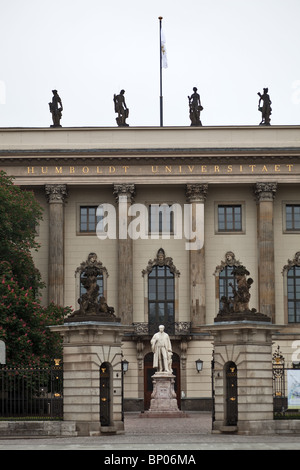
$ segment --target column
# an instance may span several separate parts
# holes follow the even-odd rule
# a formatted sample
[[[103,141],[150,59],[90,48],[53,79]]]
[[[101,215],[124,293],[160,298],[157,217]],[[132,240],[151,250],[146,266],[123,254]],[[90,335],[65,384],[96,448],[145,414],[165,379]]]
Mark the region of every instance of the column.
[[[273,202],[277,188],[277,183],[271,183],[265,182],[263,183],[256,183],[254,191],[256,196],[257,204],[257,216],[258,238],[258,275],[259,297],[259,311],[267,315],[271,318],[273,323],[275,322],[275,280],[274,257],[274,249]]]
[[[187,201],[190,205],[191,227],[193,232],[197,231],[199,238],[199,243],[198,247],[193,247],[193,243],[190,244],[189,255],[190,294],[190,316],[192,327],[195,327],[201,324],[205,324],[206,318],[205,275],[205,257],[204,234],[204,204],[207,196],[208,184],[187,184],[186,189],[186,195]]]
[[[67,197],[67,185],[63,184],[47,184],[45,187],[45,191],[49,206],[49,251],[48,274],[48,299],[49,303],[53,301],[55,305],[64,305],[64,203]]]
[[[135,193],[135,184],[114,184],[114,192],[118,205],[118,307],[117,316],[120,317],[123,324],[128,325],[133,322],[133,243],[132,239],[128,234],[128,229],[129,221],[128,210],[133,201]]]

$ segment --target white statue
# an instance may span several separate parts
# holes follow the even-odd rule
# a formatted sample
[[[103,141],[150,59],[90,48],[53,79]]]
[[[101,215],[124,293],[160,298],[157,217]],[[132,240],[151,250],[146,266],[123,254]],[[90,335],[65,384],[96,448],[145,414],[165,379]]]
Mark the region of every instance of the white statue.
[[[153,368],[156,368],[159,372],[163,372],[172,373],[172,351],[171,342],[168,334],[164,332],[164,326],[160,324],[159,328],[159,332],[154,334],[151,340],[151,344],[152,350],[154,354],[153,363]]]

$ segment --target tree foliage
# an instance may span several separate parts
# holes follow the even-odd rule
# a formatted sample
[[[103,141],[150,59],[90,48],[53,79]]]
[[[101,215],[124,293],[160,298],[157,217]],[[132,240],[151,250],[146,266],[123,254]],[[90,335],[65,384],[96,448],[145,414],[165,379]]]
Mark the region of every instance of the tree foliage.
[[[0,339],[6,342],[6,350],[7,364],[12,367],[26,366],[31,367],[49,365],[51,359],[61,355],[61,340],[58,334],[50,331],[48,326],[63,323],[63,317],[72,310],[52,304],[46,307],[42,306],[38,294],[43,285],[39,271],[35,267],[32,255],[32,250],[37,250],[39,246],[35,239],[35,229],[37,224],[42,217],[42,209],[31,192],[23,190],[13,184],[13,180],[1,170],[0,175]]]

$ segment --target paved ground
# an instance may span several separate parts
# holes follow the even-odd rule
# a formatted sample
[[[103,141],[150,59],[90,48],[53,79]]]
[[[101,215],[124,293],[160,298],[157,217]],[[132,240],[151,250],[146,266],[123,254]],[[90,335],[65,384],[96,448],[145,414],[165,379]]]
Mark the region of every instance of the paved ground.
[[[300,435],[278,435],[250,436],[215,434],[211,434],[211,415],[204,413],[190,413],[188,417],[176,419],[172,418],[165,419],[141,418],[139,414],[125,414],[125,434],[119,435],[92,437],[55,438],[0,438],[0,450],[102,450],[101,457],[110,459],[119,455],[134,456],[136,451],[144,451],[147,459],[151,453],[171,454],[173,452],[179,452],[182,456],[186,452],[196,456],[199,451],[208,450],[300,450]],[[118,450],[121,454],[112,454]],[[103,463],[114,463],[109,461]]]

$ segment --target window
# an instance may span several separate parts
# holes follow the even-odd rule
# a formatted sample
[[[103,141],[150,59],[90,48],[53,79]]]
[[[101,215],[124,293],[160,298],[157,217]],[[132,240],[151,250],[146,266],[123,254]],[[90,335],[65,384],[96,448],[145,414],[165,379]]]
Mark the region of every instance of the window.
[[[296,323],[300,322],[300,266],[292,266],[287,272],[287,286],[288,308],[288,323]]]
[[[148,301],[149,327],[152,332],[152,328],[157,331],[159,325],[163,324],[170,333],[174,330],[175,314],[174,309],[175,305],[175,291],[174,272],[173,274],[168,266],[164,265],[162,266],[156,265],[148,275]]]
[[[92,233],[96,232],[97,225],[103,218],[104,214],[101,213],[101,206],[81,206],[80,209],[80,232],[83,233]],[[97,208],[98,209],[98,216],[97,213]],[[101,215],[99,215],[100,211]]]
[[[224,297],[228,298],[233,296],[233,288],[236,288],[236,282],[235,278],[232,273],[232,272],[235,267],[236,266],[225,266],[223,270],[219,272],[219,291],[220,309],[222,306],[222,300],[221,302],[222,297]]]
[[[300,204],[286,204],[285,208],[286,226],[286,230],[289,231],[300,231]]]
[[[242,205],[218,205],[218,232],[238,232],[242,231]]]
[[[155,233],[160,234],[165,233],[174,234],[174,211],[171,205],[165,204],[151,204],[149,207],[149,233]]]
[[[242,205],[218,205],[218,232],[227,232],[242,231]]]

